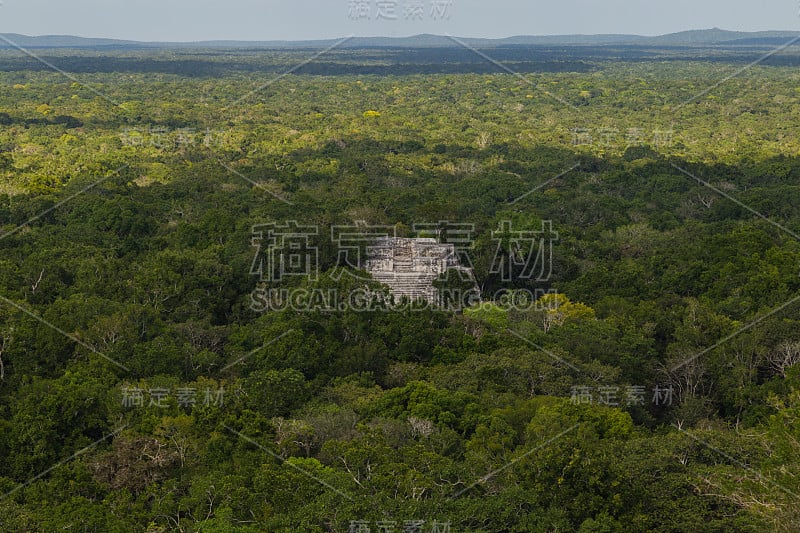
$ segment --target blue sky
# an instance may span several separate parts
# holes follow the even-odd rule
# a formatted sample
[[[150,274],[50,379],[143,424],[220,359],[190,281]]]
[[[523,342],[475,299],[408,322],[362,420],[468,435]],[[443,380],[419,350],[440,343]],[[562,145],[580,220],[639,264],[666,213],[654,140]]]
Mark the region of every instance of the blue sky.
[[[220,39],[253,40],[333,38],[352,34],[360,36],[402,36],[423,33],[450,34],[471,37],[500,37],[523,34],[536,35],[563,34],[631,33],[653,35],[685,30],[716,27],[744,31],[800,29],[799,0],[550,0],[545,2],[532,0],[3,0],[0,6],[0,32],[32,35],[61,34],[141,40],[180,41]]]

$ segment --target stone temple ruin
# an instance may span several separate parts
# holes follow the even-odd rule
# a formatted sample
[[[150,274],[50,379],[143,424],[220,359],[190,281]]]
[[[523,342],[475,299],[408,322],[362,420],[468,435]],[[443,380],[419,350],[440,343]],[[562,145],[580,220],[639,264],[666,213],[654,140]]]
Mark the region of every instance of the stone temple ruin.
[[[439,292],[432,283],[449,270],[457,270],[466,274],[470,280],[474,280],[472,269],[461,265],[453,244],[443,244],[432,238],[414,238],[380,237],[366,250],[367,254],[365,268],[375,280],[389,287],[396,301],[406,297],[411,301],[424,300],[433,305],[438,305],[440,301]]]

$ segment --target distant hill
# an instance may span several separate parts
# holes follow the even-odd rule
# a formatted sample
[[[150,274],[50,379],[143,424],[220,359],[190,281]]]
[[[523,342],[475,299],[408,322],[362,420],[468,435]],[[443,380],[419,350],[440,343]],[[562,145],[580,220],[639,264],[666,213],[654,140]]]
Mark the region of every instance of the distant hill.
[[[709,44],[719,44],[723,45],[738,44],[737,41],[754,41],[764,40],[773,41],[783,44],[794,38],[800,36],[800,32],[794,31],[741,32],[729,31],[715,28],[708,30],[695,30],[687,31],[649,38],[650,43],[660,45]]]
[[[130,41],[110,39],[88,38],[64,35],[57,35],[37,36],[33,37],[19,34],[6,33],[0,35],[0,48],[6,48],[12,46],[6,40],[10,41],[19,46],[27,48],[86,48],[116,46],[139,46],[145,44],[134,41]]]
[[[737,32],[715,28],[704,30],[693,30],[653,37],[647,36],[616,34],[588,35],[518,36],[498,39],[457,38],[462,42],[471,46],[486,48],[503,46],[552,45],[596,46],[609,45],[670,46],[678,45],[701,46],[738,46],[780,45],[800,36],[799,31]],[[123,40],[90,38],[63,35],[31,36],[16,34],[0,34],[0,48],[11,48],[15,45],[26,48],[226,48],[325,48],[339,43],[342,39],[291,41],[231,41],[169,42],[143,42]],[[455,46],[454,40],[446,36],[425,34],[407,37],[356,37],[348,40],[342,47],[353,48],[405,48],[450,47]]]

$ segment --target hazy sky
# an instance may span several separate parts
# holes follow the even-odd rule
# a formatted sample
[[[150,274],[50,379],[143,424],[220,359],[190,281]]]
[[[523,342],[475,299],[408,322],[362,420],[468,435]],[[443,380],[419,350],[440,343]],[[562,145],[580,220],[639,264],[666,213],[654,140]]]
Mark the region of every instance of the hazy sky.
[[[218,39],[255,40],[333,38],[352,34],[360,36],[399,36],[427,33],[449,34],[472,37],[499,37],[524,34],[625,33],[653,35],[685,30],[718,27],[726,29],[752,31],[773,29],[786,30],[800,29],[799,0],[409,0],[0,0],[0,33],[20,33],[29,35],[62,34],[154,41],[182,41]]]

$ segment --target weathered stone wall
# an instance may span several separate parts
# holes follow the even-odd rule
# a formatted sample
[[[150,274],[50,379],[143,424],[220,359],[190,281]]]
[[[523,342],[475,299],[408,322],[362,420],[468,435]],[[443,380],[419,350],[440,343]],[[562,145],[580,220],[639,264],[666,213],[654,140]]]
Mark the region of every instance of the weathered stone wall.
[[[377,239],[374,245],[367,248],[366,270],[378,281],[388,286],[396,299],[407,297],[412,300],[423,299],[434,305],[439,301],[438,292],[433,285],[434,281],[450,269],[459,269],[469,271],[461,266],[453,244],[442,244],[431,238],[401,238],[389,237]]]

